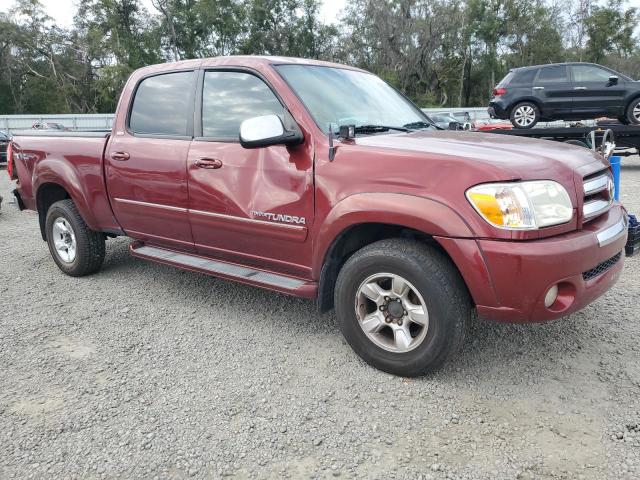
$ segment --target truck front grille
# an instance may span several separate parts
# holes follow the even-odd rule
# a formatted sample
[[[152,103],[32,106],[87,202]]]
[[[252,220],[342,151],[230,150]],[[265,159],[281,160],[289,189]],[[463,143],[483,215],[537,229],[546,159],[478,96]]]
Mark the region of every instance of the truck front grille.
[[[587,281],[597,277],[607,271],[617,263],[621,259],[622,252],[619,253],[607,260],[601,263],[595,267],[587,271],[582,274],[584,280]]]
[[[604,170],[588,176],[584,179],[583,184],[584,201],[583,208],[583,222],[587,222],[596,218],[605,213],[610,209],[613,202],[613,179],[608,171]]]

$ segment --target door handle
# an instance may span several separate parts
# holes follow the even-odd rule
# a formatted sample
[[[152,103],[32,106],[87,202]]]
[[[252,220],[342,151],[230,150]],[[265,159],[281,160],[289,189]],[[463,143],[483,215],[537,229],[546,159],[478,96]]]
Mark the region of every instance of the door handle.
[[[217,159],[209,158],[200,158],[195,161],[195,166],[206,169],[217,169],[221,168],[223,164],[221,160]]]
[[[574,90],[587,90],[588,88],[583,86],[581,87],[574,87]]]
[[[535,86],[537,87],[533,87],[533,90],[544,90],[545,87],[539,86]]]
[[[114,160],[119,161],[126,161],[130,159],[130,157],[129,153],[125,152],[112,152],[110,157]]]

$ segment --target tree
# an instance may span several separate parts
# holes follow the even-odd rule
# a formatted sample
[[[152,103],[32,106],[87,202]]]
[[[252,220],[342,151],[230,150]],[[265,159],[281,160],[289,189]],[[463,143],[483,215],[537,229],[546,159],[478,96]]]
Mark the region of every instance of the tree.
[[[65,30],[54,25],[38,0],[17,0],[9,13],[0,13],[0,113],[113,112],[124,83],[133,70],[149,64],[192,58],[236,54],[284,55],[333,60],[358,66],[378,74],[422,106],[461,106],[484,105],[492,88],[509,69],[527,65],[587,59],[640,78],[640,47],[634,32],[639,13],[622,0],[610,0],[605,6],[594,0],[352,0],[343,11],[338,25],[324,25],[319,18],[319,0],[152,0],[155,9],[149,13],[139,0],[80,0],[74,26]]]
[[[97,111],[114,111],[121,89],[132,71],[143,66],[161,62],[164,58],[160,46],[160,34],[158,20],[153,17],[135,0],[81,0],[75,23],[77,31],[85,46],[85,61],[90,67],[97,96]]]
[[[588,37],[586,51],[586,55],[589,60],[596,63],[601,63],[611,54],[624,58],[632,54],[638,48],[633,36],[638,20],[637,12],[635,8],[624,9],[622,0],[611,0],[607,7],[593,6],[591,13],[585,20],[586,33]]]

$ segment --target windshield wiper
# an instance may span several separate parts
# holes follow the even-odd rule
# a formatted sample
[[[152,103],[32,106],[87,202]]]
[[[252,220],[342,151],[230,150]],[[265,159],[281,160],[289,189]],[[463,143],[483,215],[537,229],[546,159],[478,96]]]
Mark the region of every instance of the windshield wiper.
[[[433,124],[428,122],[422,121],[416,121],[418,122],[414,122],[403,125],[403,127],[407,129],[414,130],[425,128],[436,128],[438,127]]]
[[[394,130],[398,131],[407,132],[410,130],[405,127],[390,126],[382,125],[361,125],[355,127],[355,133],[378,133],[385,132],[390,130]]]

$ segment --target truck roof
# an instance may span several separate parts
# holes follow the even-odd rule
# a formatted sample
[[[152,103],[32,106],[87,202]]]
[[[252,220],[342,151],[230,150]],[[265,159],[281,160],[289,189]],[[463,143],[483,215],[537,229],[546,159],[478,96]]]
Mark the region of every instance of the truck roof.
[[[152,65],[138,69],[136,73],[144,75],[171,70],[205,67],[227,66],[232,67],[263,67],[269,65],[276,65],[291,64],[321,66],[353,70],[358,71],[365,71],[354,67],[337,63],[317,60],[300,58],[279,56],[266,56],[236,55],[234,56],[225,56],[195,59]]]

